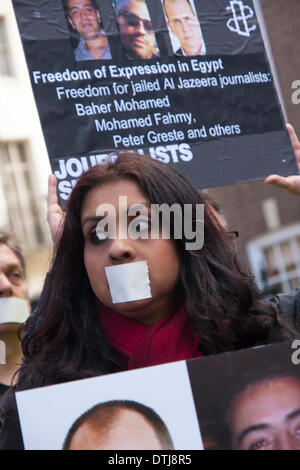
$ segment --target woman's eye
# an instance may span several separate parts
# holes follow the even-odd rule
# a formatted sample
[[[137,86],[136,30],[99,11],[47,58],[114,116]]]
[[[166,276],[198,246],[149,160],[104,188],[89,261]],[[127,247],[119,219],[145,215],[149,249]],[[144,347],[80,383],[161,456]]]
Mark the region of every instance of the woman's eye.
[[[148,233],[150,229],[150,224],[148,220],[136,219],[132,221],[131,221],[128,227],[128,236],[133,239],[146,238],[148,238]]]
[[[149,233],[151,226],[151,225],[148,219],[146,219],[136,218],[131,221],[128,226],[128,237],[134,240],[143,239],[148,239],[149,237]]]
[[[108,239],[108,234],[106,231],[98,229],[96,227],[90,231],[89,234],[89,241],[93,244],[97,245],[103,242]]]
[[[148,231],[149,227],[149,225],[148,221],[138,221],[136,224],[136,230],[137,232],[141,232]]]

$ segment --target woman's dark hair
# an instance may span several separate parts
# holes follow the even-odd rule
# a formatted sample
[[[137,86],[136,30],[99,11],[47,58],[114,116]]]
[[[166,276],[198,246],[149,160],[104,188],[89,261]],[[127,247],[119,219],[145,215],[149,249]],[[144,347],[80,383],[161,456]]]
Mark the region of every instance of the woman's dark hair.
[[[96,166],[81,176],[73,190],[67,205],[65,221],[61,239],[53,258],[51,273],[46,279],[42,296],[37,313],[29,322],[29,326],[39,318],[39,325],[23,340],[24,361],[20,371],[18,389],[34,387],[115,371],[119,368],[114,355],[99,327],[97,320],[99,305],[90,285],[83,260],[84,242],[80,220],[83,201],[90,190],[104,183],[115,182],[126,177],[136,182],[151,204],[193,204],[194,214],[196,204],[203,204],[203,198],[182,175],[171,167],[145,156],[124,151],[114,163]],[[181,272],[180,276],[181,298],[185,305],[189,321],[199,339],[199,350],[206,355],[280,341],[291,337],[289,328],[285,327],[274,308],[262,302],[251,276],[244,274],[238,264],[225,230],[213,215],[209,205],[205,204],[205,240],[203,248],[198,251],[185,251],[185,239],[174,240],[180,260]]]

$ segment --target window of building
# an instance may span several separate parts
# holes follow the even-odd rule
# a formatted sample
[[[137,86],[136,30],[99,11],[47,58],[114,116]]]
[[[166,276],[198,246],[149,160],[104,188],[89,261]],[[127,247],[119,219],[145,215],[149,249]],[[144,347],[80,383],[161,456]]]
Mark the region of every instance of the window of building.
[[[287,293],[295,288],[300,286],[300,223],[257,239],[247,244],[247,249],[251,267],[261,289],[266,293],[276,293],[280,292]]]
[[[6,204],[8,209],[8,213],[10,229],[15,233],[25,248],[33,248],[45,241],[45,235],[41,223],[41,216],[30,170],[30,164],[27,155],[25,142],[12,142],[6,143],[0,142],[1,181],[4,191]]]
[[[12,73],[10,57],[9,51],[8,40],[8,36],[7,36],[5,20],[4,18],[0,17],[0,75],[11,75]]]

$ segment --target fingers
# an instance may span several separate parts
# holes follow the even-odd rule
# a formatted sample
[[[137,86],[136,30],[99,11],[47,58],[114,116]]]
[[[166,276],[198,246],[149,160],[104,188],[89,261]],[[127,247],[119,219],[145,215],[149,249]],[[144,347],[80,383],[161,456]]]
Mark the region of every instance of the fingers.
[[[52,206],[58,204],[57,192],[56,187],[57,182],[56,178],[54,174],[50,174],[48,178],[48,194],[47,199],[48,209]]]
[[[270,175],[265,179],[265,183],[274,185],[275,186],[285,189],[291,193],[296,195],[300,195],[300,175],[294,175],[286,177],[282,177],[278,175]]]
[[[286,128],[288,132],[291,144],[292,147],[295,155],[296,161],[298,165],[299,171],[300,173],[300,143],[293,126],[291,124],[287,124],[286,127]]]
[[[282,188],[289,189],[290,189],[290,184],[286,178],[278,175],[271,175],[267,177],[264,182],[268,184],[271,184]]]
[[[57,181],[55,175],[51,174],[48,179],[48,186],[47,209],[47,218],[54,246],[57,246],[61,237],[62,230],[64,218],[64,213],[58,202],[57,191]]]
[[[292,125],[288,123],[287,125],[286,123],[286,128],[288,132],[292,147],[296,147],[300,148],[300,143],[297,136],[293,126]]]

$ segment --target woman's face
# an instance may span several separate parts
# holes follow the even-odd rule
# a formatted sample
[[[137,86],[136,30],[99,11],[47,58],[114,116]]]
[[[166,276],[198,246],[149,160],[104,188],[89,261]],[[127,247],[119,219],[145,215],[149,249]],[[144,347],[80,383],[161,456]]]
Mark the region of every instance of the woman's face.
[[[138,220],[143,231],[150,230],[150,202],[142,193],[137,183],[129,179],[123,179],[117,182],[103,184],[91,190],[84,199],[81,214],[81,221],[84,238],[84,263],[92,289],[96,296],[105,306],[122,315],[136,320],[147,326],[152,326],[178,306],[178,288],[180,272],[179,258],[173,241],[165,239],[151,239],[150,234],[148,239],[132,239],[127,232],[127,224]],[[149,272],[150,284],[152,297],[148,299],[113,304],[104,268],[138,261],[147,261]],[[97,236],[96,228],[99,221],[96,217],[97,209],[100,204],[110,204],[115,208],[116,218],[116,233],[113,239],[109,238],[102,240]],[[143,216],[128,217],[127,210],[130,206],[139,204],[148,205],[149,209],[149,221]],[[123,209],[123,205],[119,206],[119,196],[127,196],[127,207]],[[119,212],[125,212],[123,219],[126,223],[126,227],[119,227]],[[121,231],[122,238],[118,237]],[[123,233],[127,233],[126,239]]]

